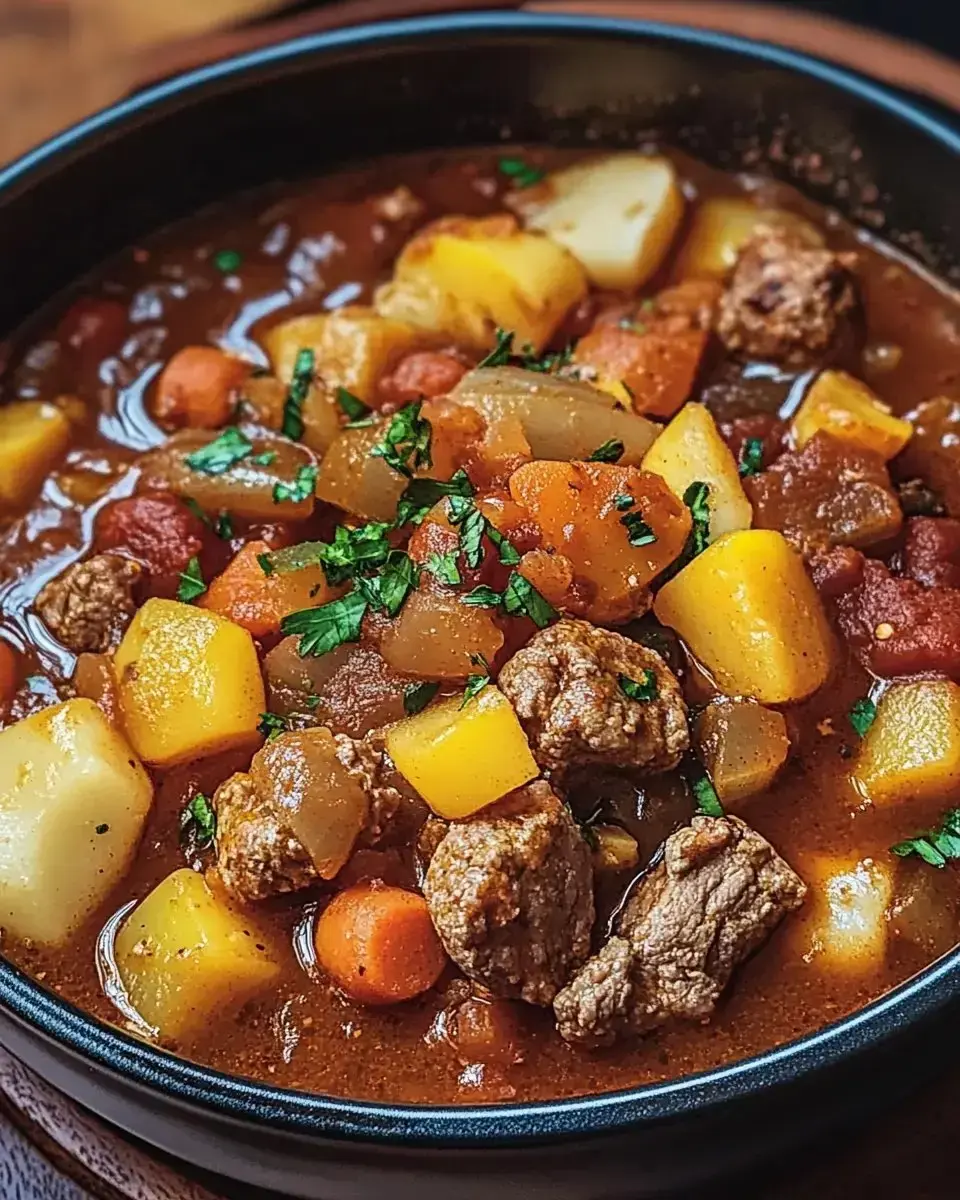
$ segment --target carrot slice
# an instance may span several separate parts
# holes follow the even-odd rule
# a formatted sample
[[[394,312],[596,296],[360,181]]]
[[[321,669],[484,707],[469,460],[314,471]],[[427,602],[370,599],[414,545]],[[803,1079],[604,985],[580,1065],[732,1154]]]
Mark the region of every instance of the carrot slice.
[[[250,365],[212,346],[187,346],[170,359],[159,378],[153,410],[157,419],[166,424],[203,429],[217,429],[228,423],[234,410],[237,390],[249,374]]]
[[[319,917],[315,933],[315,943],[319,964],[347,995],[365,1005],[387,1005],[410,999],[434,986],[446,964],[446,955],[431,920],[425,899],[414,893],[375,881],[356,885],[338,894]]]

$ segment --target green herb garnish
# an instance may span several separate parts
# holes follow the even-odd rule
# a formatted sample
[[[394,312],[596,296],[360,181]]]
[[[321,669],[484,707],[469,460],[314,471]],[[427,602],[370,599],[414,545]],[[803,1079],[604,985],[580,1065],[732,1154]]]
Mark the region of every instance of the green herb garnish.
[[[430,452],[432,429],[429,421],[421,417],[422,401],[418,400],[399,410],[393,417],[382,440],[375,445],[369,453],[374,457],[382,457],[388,465],[407,478],[411,478],[414,469],[432,466],[432,460]]]
[[[438,581],[449,586],[454,586],[460,584],[462,580],[457,564],[457,551],[450,551],[442,555],[436,552],[430,552],[424,565],[426,570],[436,577]]]
[[[686,488],[683,495],[683,501],[691,513],[693,524],[684,555],[689,551],[688,561],[704,551],[708,545],[710,529],[709,485],[702,481],[695,481]]]
[[[434,699],[441,685],[437,682],[420,682],[408,685],[404,690],[403,703],[405,714],[411,716],[421,712]]]
[[[377,569],[383,566],[387,561],[391,548],[387,535],[391,526],[382,522],[371,522],[356,528],[336,526],[333,543],[307,543],[303,545],[317,548],[311,552],[322,565],[326,576],[332,586],[356,577],[358,573]],[[275,565],[285,552],[281,551],[273,556]]]
[[[469,661],[474,665],[483,668],[483,672],[471,674],[467,677],[465,689],[460,707],[461,711],[470,700],[474,698],[491,683],[491,673],[489,664],[483,654],[472,654]]]
[[[479,567],[483,560],[483,551],[482,540],[488,525],[484,516],[471,500],[457,497],[452,497],[449,506],[450,522],[459,528],[460,550],[468,567],[475,569]]]
[[[622,440],[610,438],[590,454],[586,461],[608,463],[617,463],[624,453],[625,447]]]
[[[512,181],[517,188],[522,189],[529,187],[541,181],[545,176],[545,171],[528,163],[522,157],[501,157],[498,163],[499,172]]]
[[[524,615],[530,618],[539,629],[544,628],[559,615],[542,595],[524,576],[515,570],[510,574],[503,596],[504,611],[510,615]]]
[[[386,564],[378,574],[370,576],[366,575],[356,575],[355,580],[356,588],[374,608],[381,610],[391,617],[397,616],[411,591],[415,589],[419,581],[419,568],[404,551],[391,551]]]
[[[848,714],[848,720],[859,737],[863,738],[877,717],[877,705],[868,697],[863,697],[854,702]]]
[[[196,793],[181,812],[180,822],[181,842],[185,841],[190,835],[195,840],[196,848],[202,850],[212,845],[215,839],[217,827],[216,814],[208,797],[201,793]]]
[[[352,426],[356,427],[357,422],[366,421],[370,416],[372,409],[344,386],[338,386],[336,393],[336,402]]]
[[[198,557],[194,555],[189,561],[184,571],[180,573],[177,595],[178,600],[183,603],[191,603],[207,592],[207,586],[204,580]]]
[[[233,522],[229,513],[225,512],[221,512],[218,517],[214,529],[215,533],[221,540],[228,541],[233,539],[235,532]]]
[[[315,466],[309,465],[299,468],[295,481],[292,485],[279,480],[273,487],[273,499],[274,503],[290,502],[295,504],[304,502],[314,493],[319,469]]]
[[[622,673],[618,674],[618,684],[624,695],[637,702],[649,702],[655,700],[659,693],[657,677],[654,671],[649,669],[644,669],[642,680],[638,681],[631,678]]]
[[[570,364],[574,348],[572,343],[566,346],[562,351],[536,355],[531,345],[525,346],[522,354],[521,365],[524,369],[539,373],[555,373]]]
[[[401,496],[397,509],[397,514],[394,524],[398,528],[407,523],[419,524],[431,507],[444,497],[453,496],[468,498],[474,496],[474,488],[464,470],[458,469],[448,482],[429,479],[413,479],[407,486]]]
[[[368,607],[368,601],[360,591],[353,591],[345,596],[317,607],[298,611],[283,618],[280,628],[285,635],[301,635],[298,650],[301,657],[320,656],[333,650],[342,644],[359,641],[362,622]]]
[[[315,360],[315,351],[309,348],[303,348],[298,351],[291,380],[284,403],[281,431],[284,435],[294,441],[300,440],[304,431],[304,424],[302,416],[302,408],[314,378]]]
[[[739,475],[744,478],[755,475],[761,471],[764,451],[762,438],[751,437],[745,439],[741,447],[739,466]]]
[[[490,521],[486,519],[486,535],[498,551],[498,557],[501,564],[509,566],[514,566],[519,564],[521,560],[521,555],[509,541]]]
[[[619,493],[613,497],[614,507],[619,511],[625,511],[633,507],[636,502],[633,496],[626,493]]]
[[[213,263],[217,270],[224,274],[229,274],[235,272],[240,266],[242,262],[242,256],[238,251],[230,249],[223,249],[216,252],[213,256]]]
[[[218,475],[224,473],[237,463],[248,457],[254,448],[252,443],[237,427],[229,427],[210,443],[187,455],[184,462],[191,468],[207,475]]]
[[[272,465],[277,456],[276,450],[270,450],[252,456],[250,460],[254,465],[266,467]]]
[[[634,547],[640,547],[657,542],[657,536],[651,527],[642,517],[640,513],[629,512],[620,519],[620,524],[626,528],[629,542]]]
[[[477,364],[477,368],[489,368],[505,366],[509,363],[513,350],[514,334],[497,326],[495,333],[495,347]]]
[[[460,598],[460,602],[469,606],[488,608],[497,608],[503,603],[503,594],[486,585],[479,585],[467,593],[463,594]]]
[[[955,808],[946,813],[937,829],[906,839],[890,847],[891,853],[902,858],[916,855],[930,865],[942,869],[948,861],[960,859],[960,808]]]
[[[268,712],[260,713],[260,719],[257,728],[258,732],[272,741],[288,730],[287,718]]]
[[[714,786],[708,775],[704,772],[692,780],[691,786],[699,813],[705,815],[713,817],[724,817],[724,811]]]

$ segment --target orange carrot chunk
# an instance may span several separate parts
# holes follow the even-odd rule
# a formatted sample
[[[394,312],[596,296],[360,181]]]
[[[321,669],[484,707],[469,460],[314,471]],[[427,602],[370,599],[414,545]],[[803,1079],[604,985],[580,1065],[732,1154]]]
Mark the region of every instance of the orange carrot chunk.
[[[315,931],[316,952],[321,967],[348,996],[365,1005],[386,1005],[408,1000],[432,987],[437,981],[447,962],[444,950],[432,923],[426,902],[420,895],[374,881],[355,885],[338,894],[320,916]]]
[[[217,429],[228,423],[234,411],[238,389],[249,374],[250,368],[248,364],[212,346],[187,346],[170,359],[159,378],[153,408],[154,416],[165,425],[205,429]]]

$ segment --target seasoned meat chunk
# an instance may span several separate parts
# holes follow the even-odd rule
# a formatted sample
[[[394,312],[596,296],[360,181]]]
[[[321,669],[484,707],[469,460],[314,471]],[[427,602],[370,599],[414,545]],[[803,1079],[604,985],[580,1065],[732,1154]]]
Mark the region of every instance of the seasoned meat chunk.
[[[717,332],[729,350],[744,357],[801,365],[828,350],[834,339],[842,317],[855,307],[855,292],[850,271],[856,257],[808,245],[787,231],[764,228],[743,248],[728,289],[721,301]]]
[[[404,802],[415,804],[426,816],[426,809],[397,771],[386,749],[383,731],[375,730],[358,740],[343,734],[335,735],[337,757],[362,787],[369,801],[369,812],[363,838],[367,843],[377,842]]]
[[[764,838],[737,818],[698,816],[666,840],[664,859],[627,904],[618,931],[555,998],[554,1006],[559,1032],[567,1041],[598,1045],[610,1043],[621,1033],[642,1033],[677,1018],[704,1021],[710,1017],[735,967],[764,942],[783,917],[801,905],[807,891],[804,883]]]
[[[74,653],[107,651],[116,647],[136,611],[134,588],[143,571],[138,564],[118,555],[98,554],[88,560],[74,564],[44,587],[37,597],[36,606],[38,612],[52,633]]]
[[[450,957],[468,977],[504,997],[518,997],[535,1004],[547,1005],[589,954],[594,913],[591,853],[572,817],[547,784],[537,782],[519,790],[469,820],[452,824],[434,851],[424,881],[424,893],[435,926]]]
[[[754,527],[779,530],[807,558],[820,549],[840,544],[863,548],[894,537],[902,525],[902,512],[883,460],[872,451],[862,450],[822,432],[817,434],[799,451],[791,451],[780,456],[770,468],[744,480],[744,488],[754,508]]]
[[[504,665],[497,682],[516,710],[540,767],[560,777],[573,767],[592,764],[657,771],[672,770],[689,746],[687,712],[677,680],[657,653],[622,636],[579,620],[565,619],[538,633]],[[648,701],[633,700],[623,688],[623,678],[642,684],[653,675],[656,694]]]
[[[930,486],[943,503],[949,516],[960,518],[960,399],[937,396],[922,402],[905,416],[913,426],[915,432],[897,460],[903,473],[917,476]]]
[[[936,587],[960,588],[960,520],[948,518],[914,517],[908,521],[903,553],[903,569],[906,576],[925,586]]]
[[[259,901],[271,896],[295,891],[319,881],[319,875],[310,856],[292,830],[278,807],[264,800],[250,775],[238,772],[220,786],[214,795],[213,804],[217,817],[217,870],[226,889],[240,901]]]

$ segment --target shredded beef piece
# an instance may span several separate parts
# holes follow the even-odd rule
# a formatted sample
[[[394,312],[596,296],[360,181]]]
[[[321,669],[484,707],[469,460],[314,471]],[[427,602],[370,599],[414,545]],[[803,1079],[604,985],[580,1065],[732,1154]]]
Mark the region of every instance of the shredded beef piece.
[[[544,782],[537,782],[517,791],[467,821],[452,823],[432,854],[423,889],[433,921],[448,954],[465,975],[489,988],[497,996],[522,998],[532,1004],[549,1005],[560,988],[588,956],[594,915],[591,852],[567,809]]]
[[[800,906],[807,892],[804,883],[765,839],[736,817],[699,817],[667,839],[663,861],[645,880],[624,911],[618,931],[554,999],[559,1034],[568,1041],[597,1045],[611,1043],[620,1033],[642,1033],[674,1019],[708,1020],[736,966],[758,948],[786,914]]]
[[[85,561],[74,564],[44,587],[37,597],[36,609],[52,633],[69,649],[76,653],[108,651],[116,647],[136,611],[134,591],[143,570],[138,564],[115,554],[99,554]]]
[[[728,289],[721,300],[718,331],[728,350],[746,357],[801,365],[828,350],[837,332],[841,318],[855,307],[855,291],[850,271],[856,257],[809,246],[788,231],[764,228],[743,248]]]
[[[676,678],[657,653],[616,633],[579,620],[564,619],[537,634],[504,665],[497,682],[515,708],[540,767],[560,777],[573,767],[591,764],[659,771],[672,770],[689,745],[686,707]],[[657,694],[650,702],[630,699],[618,682],[621,675],[641,684],[650,670],[656,677]]]
[[[779,530],[806,557],[835,544],[865,547],[893,538],[900,530],[903,515],[882,457],[821,432],[809,440],[802,450],[783,453],[769,469],[744,480],[744,488],[754,508],[754,527]]]
[[[960,518],[960,399],[937,396],[922,402],[913,410],[905,415],[914,428],[913,436],[896,460],[902,474],[918,476],[932,489],[950,516]]]
[[[908,522],[903,554],[903,572],[905,576],[927,587],[939,587],[960,588],[960,520],[948,518],[913,517]]]
[[[218,788],[212,801],[217,817],[217,869],[224,886],[240,901],[259,901],[271,896],[295,891],[319,882],[319,876],[308,853],[284,819],[277,807],[264,801],[249,774],[237,773]]]
[[[383,730],[374,730],[359,741],[341,733],[335,736],[338,759],[357,780],[366,793],[370,803],[370,811],[366,828],[362,836],[366,845],[378,841],[391,820],[405,801],[411,801],[423,807],[396,769],[386,749]]]

